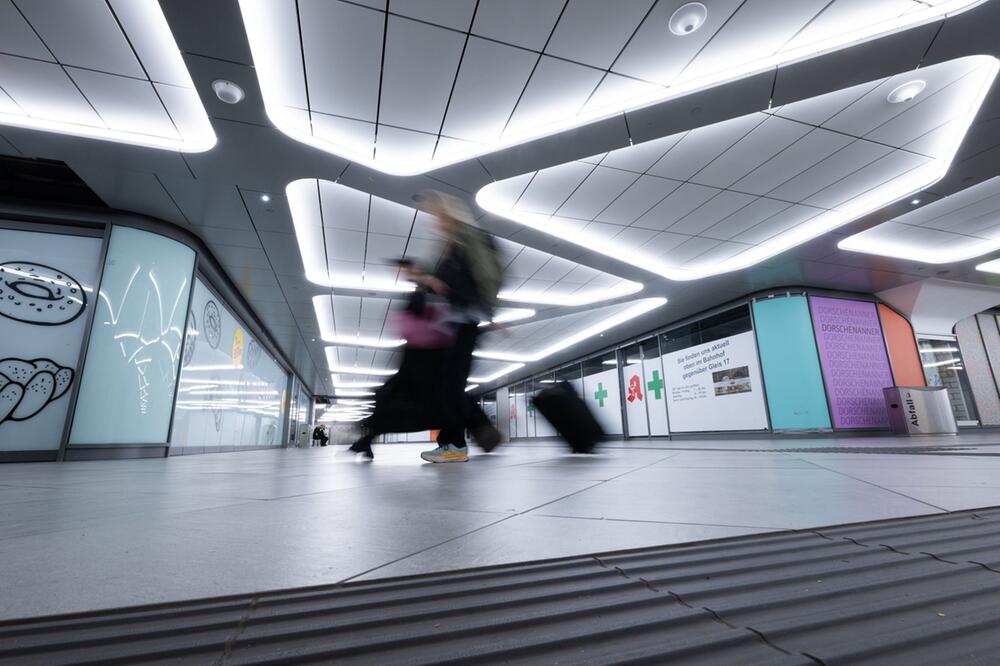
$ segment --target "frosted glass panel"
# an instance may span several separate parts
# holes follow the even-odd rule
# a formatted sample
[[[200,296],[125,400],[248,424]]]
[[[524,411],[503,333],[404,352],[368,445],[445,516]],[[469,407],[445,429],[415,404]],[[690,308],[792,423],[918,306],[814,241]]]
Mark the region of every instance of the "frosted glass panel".
[[[226,448],[278,446],[282,444],[280,432],[282,415],[286,406],[286,374],[226,306],[201,280],[196,279],[188,323],[171,445],[171,450],[192,447]]]
[[[0,451],[58,450],[68,410],[71,387],[77,376],[81,346],[88,315],[94,304],[102,240],[98,238],[0,229]]]
[[[167,440],[194,264],[195,253],[186,246],[163,236],[131,228],[115,226],[112,232],[99,292],[70,439],[70,444],[165,444]]]

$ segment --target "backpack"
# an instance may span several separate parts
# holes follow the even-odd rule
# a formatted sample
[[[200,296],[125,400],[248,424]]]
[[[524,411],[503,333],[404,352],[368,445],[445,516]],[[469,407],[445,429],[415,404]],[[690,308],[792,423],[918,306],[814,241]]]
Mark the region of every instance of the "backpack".
[[[468,260],[475,279],[476,289],[482,305],[492,314],[498,304],[498,293],[502,285],[504,268],[501,262],[500,255],[492,236],[472,226],[464,226],[465,231],[463,240],[467,253]]]

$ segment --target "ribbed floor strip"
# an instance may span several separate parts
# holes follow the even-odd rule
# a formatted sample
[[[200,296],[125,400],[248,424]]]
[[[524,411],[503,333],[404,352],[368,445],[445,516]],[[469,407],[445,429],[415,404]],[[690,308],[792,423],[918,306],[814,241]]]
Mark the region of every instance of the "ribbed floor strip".
[[[542,663],[755,664],[873,664],[1000,663],[1000,507],[922,517],[770,534],[444,573],[15,621],[0,622],[0,664],[342,664]]]

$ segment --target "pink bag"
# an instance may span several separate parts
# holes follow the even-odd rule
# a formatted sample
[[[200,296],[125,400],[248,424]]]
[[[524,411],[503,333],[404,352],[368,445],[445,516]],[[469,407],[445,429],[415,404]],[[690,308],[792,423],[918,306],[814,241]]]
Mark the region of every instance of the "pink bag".
[[[407,341],[407,346],[419,349],[437,349],[451,346],[453,335],[451,324],[446,321],[447,306],[429,303],[424,308],[422,314],[418,315],[406,310],[398,311],[393,313],[393,326],[400,336]]]

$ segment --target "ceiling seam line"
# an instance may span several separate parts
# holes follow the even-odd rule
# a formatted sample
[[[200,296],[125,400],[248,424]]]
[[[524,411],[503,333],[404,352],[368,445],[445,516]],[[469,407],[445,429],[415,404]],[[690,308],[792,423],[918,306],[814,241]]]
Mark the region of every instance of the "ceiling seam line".
[[[100,74],[133,81],[154,83],[169,87],[193,91],[194,87],[189,87],[149,78],[144,78],[116,72],[112,72],[98,68],[72,64],[65,64],[61,63],[57,60],[51,60],[5,51],[0,48],[0,55],[16,59],[32,62],[51,65],[61,65],[66,68]]]
[[[934,45],[938,37],[941,33],[945,24],[947,16],[941,19],[938,27],[931,39],[927,47],[918,62],[917,69],[923,66],[923,64]]]
[[[435,159],[437,150],[439,145],[455,90],[469,42],[472,24],[475,20],[476,14],[478,10],[480,0],[476,0],[469,26],[469,30],[465,34],[462,48],[451,84],[448,96],[436,137],[434,146],[431,157],[431,162]]]
[[[179,204],[162,181],[158,173],[152,173],[155,179],[163,191],[171,201],[181,216],[189,226],[194,226],[190,219],[188,218]]]
[[[379,74],[378,91],[376,101],[376,108],[372,152],[372,159],[375,160],[377,155],[377,146],[380,123],[381,105],[385,70],[388,35],[389,16],[388,7],[388,0],[386,0],[386,11],[384,12],[382,42]]]
[[[838,1],[836,0],[829,0],[826,5],[822,8],[811,18],[803,25],[789,38],[778,48],[771,54],[772,56],[786,48],[800,35],[806,30],[815,22],[833,5]]]
[[[302,31],[300,4],[299,0],[295,0],[295,10],[298,38],[300,49],[300,56],[302,64],[302,70],[304,91],[311,136],[315,137],[310,96],[306,56],[304,45],[304,37]]]
[[[500,133],[501,139],[506,132],[534,76],[549,44],[569,4],[569,0],[564,0],[563,6],[541,50],[531,71],[528,76],[522,89]]]
[[[333,292],[329,284],[331,282],[329,256],[323,207],[323,201],[320,180],[315,178],[316,188],[316,192],[320,221],[321,238],[322,238],[325,263],[326,280],[328,284],[326,288],[330,290],[331,296]]]

